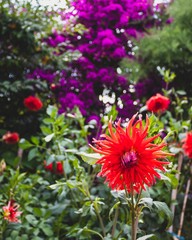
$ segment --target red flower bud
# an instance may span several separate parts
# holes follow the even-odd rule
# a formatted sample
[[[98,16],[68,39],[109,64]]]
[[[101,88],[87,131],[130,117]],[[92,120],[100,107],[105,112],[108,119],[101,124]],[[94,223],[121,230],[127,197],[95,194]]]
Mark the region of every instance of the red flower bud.
[[[10,133],[12,132],[7,132],[7,133],[3,135],[2,140],[7,144],[14,144],[18,142],[19,142],[20,138],[19,139],[19,134],[16,132],[14,132]]]

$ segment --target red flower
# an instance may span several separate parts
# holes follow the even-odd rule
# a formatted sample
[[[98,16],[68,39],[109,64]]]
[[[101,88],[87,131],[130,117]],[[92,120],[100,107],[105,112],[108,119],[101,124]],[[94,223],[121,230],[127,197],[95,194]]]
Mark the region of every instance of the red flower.
[[[20,139],[19,138],[19,134],[16,132],[14,132],[10,133],[12,132],[7,132],[7,133],[3,135],[2,140],[7,144],[13,144],[17,143]]]
[[[52,163],[48,165],[47,166],[45,161],[44,163],[45,165],[45,169],[46,169],[54,173],[59,174],[63,174],[64,170],[63,171],[63,166],[62,162],[56,162],[56,166],[52,165],[54,164]]]
[[[182,141],[184,142],[183,147],[185,154],[190,158],[192,158],[192,131],[190,132],[188,132],[185,139]]]
[[[16,210],[19,208],[19,205],[14,202],[14,200],[10,200],[12,201],[9,201],[7,206],[3,206],[3,215],[4,219],[10,222],[16,222],[14,223],[20,222],[18,218],[22,213],[22,212]]]
[[[36,97],[32,96],[30,96],[24,99],[24,103],[25,107],[26,107],[30,110],[33,111],[37,111],[41,109],[43,105],[40,99]]]
[[[166,97],[165,97],[158,93],[159,94],[157,94],[149,99],[146,103],[147,109],[152,112],[156,113],[157,112],[163,112],[168,109],[169,103],[170,105],[170,100]]]
[[[145,185],[150,186],[155,183],[155,177],[160,178],[160,176],[156,170],[157,169],[164,171],[163,165],[170,163],[160,161],[158,160],[166,157],[166,156],[171,154],[162,151],[163,147],[167,144],[163,143],[157,144],[152,143],[154,139],[158,138],[159,135],[147,138],[149,125],[149,120],[146,116],[146,125],[144,126],[141,119],[137,120],[133,125],[134,120],[135,122],[136,115],[134,115],[129,122],[125,130],[121,128],[119,120],[116,126],[116,132],[113,132],[112,124],[111,120],[108,125],[109,132],[109,136],[105,134],[101,135],[102,139],[98,140],[94,139],[94,143],[96,144],[96,147],[91,146],[94,151],[98,153],[103,154],[103,157],[97,161],[97,164],[102,164],[102,169],[98,176],[102,176],[106,177],[106,181],[112,189],[121,190],[125,189],[129,192],[135,191],[138,192],[142,189],[146,190],[145,189]]]

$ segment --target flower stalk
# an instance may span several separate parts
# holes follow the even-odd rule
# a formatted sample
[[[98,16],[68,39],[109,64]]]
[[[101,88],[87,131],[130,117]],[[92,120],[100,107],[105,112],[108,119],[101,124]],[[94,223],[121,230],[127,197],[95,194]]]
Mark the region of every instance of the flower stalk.
[[[180,222],[178,232],[178,234],[176,235],[181,236],[182,229],[183,225],[185,212],[187,203],[188,196],[191,184],[191,177],[192,171],[192,167],[190,167],[190,176],[187,182],[186,190],[185,192],[183,205],[181,214],[180,218]]]
[[[170,208],[172,213],[173,213],[173,217],[175,213],[175,206],[174,201],[175,201],[177,197],[178,187],[176,189],[172,189],[171,200],[171,204]],[[180,153],[178,159],[178,164],[177,171],[178,171],[175,177],[177,178],[179,184],[180,177],[180,174],[183,161],[183,155],[184,154]],[[169,229],[170,232],[173,232],[173,225],[171,225]]]

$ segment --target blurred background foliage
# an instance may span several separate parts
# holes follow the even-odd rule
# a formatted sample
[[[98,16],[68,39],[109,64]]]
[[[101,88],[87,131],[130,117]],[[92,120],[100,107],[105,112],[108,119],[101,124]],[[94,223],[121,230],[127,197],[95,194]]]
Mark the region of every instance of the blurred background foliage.
[[[187,180],[191,177],[189,173],[189,160],[184,156],[180,183],[176,177],[179,153],[182,153],[181,143],[185,133],[191,129],[192,110],[191,105],[191,19],[191,1],[176,0],[169,5],[163,4],[145,9],[145,3],[142,17],[137,13],[142,10],[135,8],[137,2],[128,1],[133,7],[129,13],[132,18],[124,24],[121,31],[116,30],[120,20],[111,9],[111,23],[95,17],[92,22],[83,17],[83,10],[77,1],[71,1],[72,9],[79,8],[78,11],[69,11],[66,5],[61,9],[32,5],[28,2],[1,0],[0,5],[0,130],[1,137],[8,131],[17,131],[21,139],[19,144],[7,145],[1,141],[0,160],[5,160],[7,169],[0,171],[0,207],[5,206],[10,198],[14,198],[19,204],[22,212],[20,224],[7,224],[0,218],[2,239],[30,239],[34,240],[47,239],[101,239],[100,235],[105,235],[105,239],[130,239],[129,213],[123,202],[122,196],[112,193],[97,175],[99,168],[92,163],[98,156],[92,155],[91,161],[87,154],[91,152],[88,145],[93,137],[99,137],[101,132],[105,132],[108,120],[111,115],[115,119],[121,117],[125,120],[138,111],[145,116],[147,111],[145,105],[147,99],[159,91],[171,100],[169,111],[158,117],[151,116],[151,128],[157,133],[163,130],[168,134],[167,138],[169,150],[177,155],[172,159],[172,168],[166,174],[166,181],[160,181],[147,194],[157,201],[163,201],[171,205],[171,190],[178,188],[174,225],[175,232],[177,233]],[[149,239],[171,239],[171,234],[166,231],[167,224],[170,220],[162,209],[158,212],[145,209],[140,226],[139,237],[148,234],[156,234]],[[114,57],[115,47],[102,48],[98,33],[107,29],[111,31],[105,43],[112,44],[108,40],[115,39],[116,47],[125,50],[125,55]],[[24,107],[23,100],[30,95],[36,95],[43,101],[43,108],[37,112],[32,112]],[[191,204],[188,200],[183,231],[186,240],[191,239]],[[93,17],[90,1],[83,1],[89,17]],[[64,170],[61,175],[55,171],[57,162],[61,162]],[[95,6],[103,12],[100,1],[95,1]],[[52,172],[45,167],[52,163]],[[105,225],[105,234],[102,230],[102,220]],[[187,198],[191,200],[191,189]],[[116,220],[116,230],[112,230]],[[77,15],[81,12],[81,18]],[[99,57],[94,59],[95,54]]]

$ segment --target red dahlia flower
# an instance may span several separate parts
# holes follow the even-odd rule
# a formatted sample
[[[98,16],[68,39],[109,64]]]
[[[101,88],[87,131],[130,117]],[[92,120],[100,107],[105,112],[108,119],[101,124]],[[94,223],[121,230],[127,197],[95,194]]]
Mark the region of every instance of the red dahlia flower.
[[[30,110],[33,111],[37,111],[41,109],[43,105],[40,99],[36,97],[32,96],[30,96],[24,99],[24,103],[25,107],[26,107]]]
[[[151,97],[146,103],[147,109],[152,112],[156,113],[157,112],[163,112],[168,109],[169,103],[170,105],[170,100],[166,97],[165,97],[158,93],[159,94],[155,94],[157,95]]]
[[[54,169],[53,163],[52,163],[48,165],[47,166],[45,161],[45,169],[46,169],[57,174],[63,174],[64,170],[63,171],[63,166],[62,162],[56,162],[56,165]]]
[[[10,133],[12,132],[7,132],[7,133],[3,135],[2,140],[7,144],[14,144],[18,142],[19,140],[19,134],[16,132],[14,132]]]
[[[22,213],[22,212],[16,210],[19,208],[19,205],[14,202],[14,200],[10,200],[12,201],[9,201],[7,206],[3,206],[3,215],[4,219],[10,222],[16,222],[14,223],[20,222],[18,218]]]
[[[169,162],[158,161],[162,159],[171,154],[167,153],[162,150],[166,144],[165,143],[155,144],[154,145],[153,140],[159,137],[159,134],[152,137],[147,138],[149,125],[149,120],[146,116],[146,125],[144,126],[141,118],[134,123],[136,116],[135,114],[130,120],[125,130],[120,126],[121,121],[119,120],[116,126],[116,132],[113,132],[112,123],[110,120],[108,125],[109,131],[109,136],[105,134],[101,135],[102,139],[98,140],[94,139],[95,147],[91,146],[94,151],[103,155],[104,156],[95,163],[103,165],[102,166],[99,176],[103,176],[106,177],[106,181],[112,189],[121,190],[125,189],[129,192],[135,191],[138,192],[143,189],[145,190],[145,185],[150,186],[155,183],[155,177],[160,178],[160,176],[156,170],[157,169],[162,171],[166,171],[163,166],[165,164],[169,164]]]
[[[192,158],[192,131],[190,132],[188,132],[185,139],[182,141],[184,142],[183,147],[185,154],[190,158]]]

